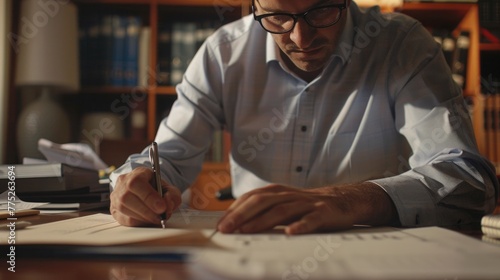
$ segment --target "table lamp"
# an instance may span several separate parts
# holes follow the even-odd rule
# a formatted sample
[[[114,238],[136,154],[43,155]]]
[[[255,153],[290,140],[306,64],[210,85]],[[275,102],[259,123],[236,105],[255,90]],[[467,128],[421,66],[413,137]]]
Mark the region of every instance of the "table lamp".
[[[69,117],[62,107],[54,99],[54,94],[76,92],[79,88],[78,39],[78,26],[77,9],[75,5],[68,1],[54,1],[22,0],[20,8],[19,36],[17,57],[16,78],[15,82],[19,93],[26,94],[34,92],[38,94],[38,98],[26,106],[21,112],[18,119],[17,131],[18,154],[20,159],[26,157],[43,158],[38,150],[37,143],[40,138],[45,138],[57,143],[65,143],[71,141],[71,129]]]

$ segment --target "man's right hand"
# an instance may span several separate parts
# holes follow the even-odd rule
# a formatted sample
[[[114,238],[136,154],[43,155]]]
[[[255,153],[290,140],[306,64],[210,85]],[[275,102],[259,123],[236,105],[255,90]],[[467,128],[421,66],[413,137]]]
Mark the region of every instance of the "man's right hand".
[[[160,225],[161,221],[160,214],[167,213],[167,219],[171,216],[172,212],[180,206],[181,202],[181,193],[176,187],[168,185],[169,184],[162,179],[162,187],[164,191],[164,198],[160,197],[156,189],[153,188],[151,183],[153,179],[154,173],[150,168],[142,167],[138,167],[129,173],[120,175],[110,196],[110,211],[113,217],[121,224],[127,226],[135,226]]]

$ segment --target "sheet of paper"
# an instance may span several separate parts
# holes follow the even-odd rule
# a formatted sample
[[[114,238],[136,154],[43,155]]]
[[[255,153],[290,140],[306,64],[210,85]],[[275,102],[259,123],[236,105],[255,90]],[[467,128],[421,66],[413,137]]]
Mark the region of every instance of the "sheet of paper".
[[[10,198],[13,194],[9,194],[9,191],[6,191],[0,194],[0,210],[7,210],[18,211],[26,209],[32,209],[46,204],[48,203],[40,203],[26,202],[22,200],[18,197],[14,195],[14,199]]]
[[[67,164],[71,166],[76,166],[89,169],[102,170],[108,168],[108,165],[103,162],[92,149],[90,146],[84,143],[74,143],[58,144],[46,139],[42,138],[38,140],[38,150],[46,157],[49,162],[58,162]]]
[[[376,228],[362,227],[337,233],[288,236],[278,231],[270,233],[256,234],[223,234],[214,230],[216,224],[222,212],[185,211],[174,214],[169,221],[170,228],[139,228],[120,226],[110,215],[98,214],[36,226],[30,226],[16,231],[16,244],[128,245],[149,245],[149,248],[159,248],[151,245],[191,247],[190,252],[193,256],[189,264],[193,266],[195,271],[233,279],[409,279],[496,279],[500,273],[500,246],[491,244],[448,230],[436,227],[405,229],[382,227]],[[6,245],[8,231],[2,230],[0,234],[0,244]]]
[[[218,233],[212,238],[212,242],[221,246],[224,250],[203,250],[197,256],[193,265],[197,267],[196,271],[203,271],[232,279],[407,279],[496,279],[500,273],[500,246],[495,246],[452,231],[436,227],[410,229],[380,228],[362,228],[331,234],[317,234],[294,236],[288,236],[281,234],[264,234],[248,235],[244,234],[226,235]]]
[[[217,221],[220,214],[217,212],[201,214],[196,214],[196,211],[191,211],[184,213],[178,212],[173,215],[167,229],[156,227],[128,227],[119,225],[111,215],[101,214],[90,215],[41,225],[27,227],[21,230],[16,231],[16,244],[59,244],[82,245],[109,245],[130,244],[139,243],[147,245],[148,244],[189,246],[190,245],[203,245],[209,242],[209,238],[215,230],[215,223],[212,221]],[[0,243],[5,245],[8,239],[9,231],[0,231]],[[195,223],[201,219],[213,222],[206,222],[202,224]]]

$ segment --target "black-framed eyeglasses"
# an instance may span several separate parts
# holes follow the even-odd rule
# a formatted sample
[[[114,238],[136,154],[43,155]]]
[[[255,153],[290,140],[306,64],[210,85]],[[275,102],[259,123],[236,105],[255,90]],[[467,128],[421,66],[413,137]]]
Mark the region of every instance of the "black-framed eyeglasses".
[[[307,24],[314,28],[325,28],[336,24],[340,19],[342,14],[342,10],[346,9],[346,0],[344,0],[344,4],[334,4],[315,7],[309,10],[299,14],[279,13],[269,13],[260,15],[256,15],[255,3],[255,0],[252,0],[252,9],[255,20],[259,22],[264,29],[270,33],[279,34],[287,33],[293,30],[299,18],[303,18]]]

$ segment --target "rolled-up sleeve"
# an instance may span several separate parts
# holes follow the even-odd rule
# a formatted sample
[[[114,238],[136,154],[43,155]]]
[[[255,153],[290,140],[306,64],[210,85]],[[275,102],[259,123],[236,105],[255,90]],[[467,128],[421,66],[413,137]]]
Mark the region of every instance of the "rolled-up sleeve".
[[[382,187],[392,199],[399,215],[401,226],[450,225],[477,222],[482,215],[492,212],[495,207],[498,195],[498,183],[494,168],[489,161],[478,152],[468,111],[463,98],[461,90],[451,78],[448,67],[437,44],[422,44],[422,42],[432,42],[430,35],[417,24],[404,41],[401,49],[405,52],[399,52],[394,58],[395,71],[389,76],[400,83],[393,84],[394,96],[394,112],[396,128],[405,139],[412,151],[407,163],[411,169],[398,175],[371,181]]]

